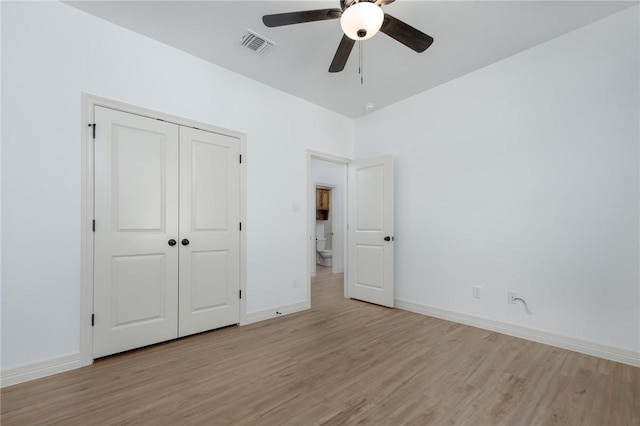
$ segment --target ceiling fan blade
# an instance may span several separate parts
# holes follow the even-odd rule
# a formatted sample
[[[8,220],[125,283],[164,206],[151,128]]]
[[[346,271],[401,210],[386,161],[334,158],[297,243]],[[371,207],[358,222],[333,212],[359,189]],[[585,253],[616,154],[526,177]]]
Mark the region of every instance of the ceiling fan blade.
[[[356,41],[345,35],[343,35],[342,39],[335,54],[331,64],[329,68],[329,73],[334,73],[339,72],[343,70],[345,66],[355,42]]]
[[[268,15],[263,16],[263,23],[268,27],[277,27],[287,25],[302,23],[341,18],[342,10],[334,8],[330,9],[325,9],[304,11],[292,12]]]
[[[420,53],[424,51],[433,43],[434,39],[430,36],[403,22],[390,15],[385,13],[383,23],[380,31],[384,33],[417,52]]]
[[[341,7],[343,11],[351,5],[355,0],[341,0],[340,3]],[[390,0],[393,1],[395,0]]]
[[[375,4],[378,5],[387,5],[394,2],[396,0],[376,0]]]

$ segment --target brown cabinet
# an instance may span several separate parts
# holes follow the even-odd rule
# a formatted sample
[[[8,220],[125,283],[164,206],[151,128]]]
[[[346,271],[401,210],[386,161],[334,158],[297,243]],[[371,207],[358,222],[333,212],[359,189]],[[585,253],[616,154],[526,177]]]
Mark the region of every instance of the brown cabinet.
[[[316,209],[319,210],[329,210],[330,197],[329,196],[329,190],[325,189],[317,189],[316,192]]]
[[[316,189],[316,220],[327,220],[328,218],[330,207],[330,190],[326,189]]]

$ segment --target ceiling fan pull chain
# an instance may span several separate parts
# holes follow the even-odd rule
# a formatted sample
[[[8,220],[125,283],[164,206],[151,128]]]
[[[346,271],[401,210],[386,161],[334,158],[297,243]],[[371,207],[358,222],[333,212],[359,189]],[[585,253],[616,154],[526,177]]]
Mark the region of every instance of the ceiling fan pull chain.
[[[362,44],[363,46],[362,40],[359,40],[358,45],[359,43],[359,72],[360,76],[361,84],[363,84],[363,49]]]

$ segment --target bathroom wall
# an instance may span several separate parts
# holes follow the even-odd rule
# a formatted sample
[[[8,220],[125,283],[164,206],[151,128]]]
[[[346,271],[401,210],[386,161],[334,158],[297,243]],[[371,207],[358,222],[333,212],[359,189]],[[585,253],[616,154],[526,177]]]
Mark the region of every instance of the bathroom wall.
[[[332,223],[334,214],[333,213],[333,209],[330,209],[329,214],[327,218],[324,222],[324,237],[326,241],[325,249],[332,249],[333,238],[332,231],[333,233],[332,227]],[[334,196],[333,190],[330,190],[330,197]]]
[[[325,239],[325,249],[328,249],[326,243],[326,230],[325,226],[328,221],[326,220],[316,220],[315,225],[315,234],[316,248],[318,248],[318,241],[323,238]],[[315,257],[315,261],[316,265],[323,265],[323,260],[319,253],[316,253]]]

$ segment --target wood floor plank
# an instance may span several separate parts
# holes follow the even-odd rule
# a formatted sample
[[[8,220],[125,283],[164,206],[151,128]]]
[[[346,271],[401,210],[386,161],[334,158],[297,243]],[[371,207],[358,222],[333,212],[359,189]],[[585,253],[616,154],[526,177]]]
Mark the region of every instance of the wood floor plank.
[[[342,276],[320,266],[312,285],[312,308],[306,311],[242,327],[230,327],[101,359],[87,367],[2,389],[1,421],[3,425],[297,425],[361,424],[366,425],[604,425],[640,425],[640,369],[621,364],[459,324],[343,298]]]

